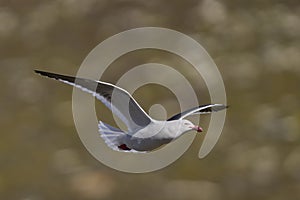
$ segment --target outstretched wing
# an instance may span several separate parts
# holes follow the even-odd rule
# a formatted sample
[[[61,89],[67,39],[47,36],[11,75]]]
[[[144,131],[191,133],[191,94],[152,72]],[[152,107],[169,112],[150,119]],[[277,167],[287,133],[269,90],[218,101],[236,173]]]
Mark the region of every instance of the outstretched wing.
[[[206,104],[208,105],[203,105],[193,108],[192,108],[181,113],[179,113],[168,119],[167,121],[177,120],[182,119],[188,116],[198,114],[205,114],[213,112],[215,112],[228,108],[228,106],[221,104]]]
[[[91,94],[99,100],[121,119],[126,125],[129,131],[137,130],[148,125],[152,120],[148,114],[143,110],[130,94],[125,90],[112,84],[106,82],[90,80],[89,79],[79,78],[69,76],[61,75],[53,73],[35,70],[35,72],[43,76],[49,77],[73,86]]]

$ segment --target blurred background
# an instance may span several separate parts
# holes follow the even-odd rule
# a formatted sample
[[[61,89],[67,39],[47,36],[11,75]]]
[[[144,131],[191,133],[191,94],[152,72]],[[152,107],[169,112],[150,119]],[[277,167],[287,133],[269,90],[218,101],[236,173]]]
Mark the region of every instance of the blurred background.
[[[295,0],[282,1],[278,0],[229,1],[205,0],[170,1],[106,0],[72,0],[36,1],[0,0],[0,76],[1,80],[0,117],[1,132],[0,147],[0,199],[40,200],[47,199],[206,199],[214,200],[227,199],[300,199],[300,95],[299,91],[300,79],[300,2]],[[146,174],[128,174],[116,171],[105,166],[92,157],[82,144],[76,132],[72,116],[72,88],[52,80],[43,78],[33,73],[33,69],[38,69],[71,75],[75,75],[82,61],[93,48],[107,38],[124,30],[144,26],[155,26],[173,29],[188,35],[201,43],[215,61],[223,77],[230,106],[223,132],[219,141],[213,150],[205,159],[199,160],[197,154],[205,135],[198,135],[190,148],[181,158],[171,165],[161,170]],[[121,75],[133,66],[149,62],[156,62],[170,65],[179,70],[192,82],[199,97],[199,103],[209,103],[209,95],[203,82],[197,83],[198,77],[193,77],[192,68],[188,63],[174,55],[156,50],[143,50],[123,56],[114,62],[102,79],[115,83]],[[141,87],[134,95],[147,111],[153,103],[159,103],[166,106],[169,116],[178,112],[172,93],[164,92],[168,89],[155,85]],[[110,112],[101,105],[97,105],[101,112],[99,118],[105,118],[107,123],[113,123]],[[206,129],[209,122],[209,115],[201,118],[201,125]]]

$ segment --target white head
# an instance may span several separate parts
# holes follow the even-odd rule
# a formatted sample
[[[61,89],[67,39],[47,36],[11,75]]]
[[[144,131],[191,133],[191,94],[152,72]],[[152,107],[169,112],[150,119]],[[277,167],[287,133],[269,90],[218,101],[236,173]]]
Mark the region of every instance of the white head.
[[[181,133],[182,131],[182,133],[192,130],[196,130],[197,132],[201,132],[204,130],[199,126],[194,125],[191,121],[183,119],[184,120],[181,120],[180,126],[179,128]]]
[[[170,134],[169,136],[173,138],[176,138],[189,131],[194,130],[198,132],[202,132],[203,130],[201,127],[194,125],[191,121],[183,119],[181,120],[176,120],[168,121],[164,122],[164,125],[163,125],[166,132]]]

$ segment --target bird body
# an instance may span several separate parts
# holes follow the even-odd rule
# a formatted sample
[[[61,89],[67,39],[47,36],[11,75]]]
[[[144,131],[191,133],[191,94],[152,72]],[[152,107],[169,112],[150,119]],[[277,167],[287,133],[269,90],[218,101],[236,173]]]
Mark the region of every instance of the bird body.
[[[151,118],[139,105],[127,91],[110,83],[63,75],[36,70],[34,71],[43,76],[49,77],[73,86],[91,94],[99,100],[121,119],[125,124],[129,130],[124,131],[100,121],[98,125],[100,135],[108,146],[114,150],[130,152],[147,152],[152,151],[176,139],[185,133],[192,130],[199,132],[203,131],[201,127],[195,125],[190,121],[183,118],[197,114],[204,114],[219,111],[227,108],[227,106],[220,104],[210,104],[196,107],[175,115],[167,120],[165,121],[159,121]]]
[[[102,122],[99,126],[99,131],[103,133],[102,137],[107,144],[112,148],[118,147],[120,149],[133,149],[137,151],[151,151],[158,148],[163,145],[171,142],[171,141],[176,139],[186,132],[193,130],[198,130],[198,127],[194,125],[190,121],[186,120],[166,121],[160,121],[154,120],[148,125],[138,130],[133,131],[129,132],[123,132],[120,130],[113,127],[110,128]],[[184,123],[188,124],[191,126],[184,125]]]

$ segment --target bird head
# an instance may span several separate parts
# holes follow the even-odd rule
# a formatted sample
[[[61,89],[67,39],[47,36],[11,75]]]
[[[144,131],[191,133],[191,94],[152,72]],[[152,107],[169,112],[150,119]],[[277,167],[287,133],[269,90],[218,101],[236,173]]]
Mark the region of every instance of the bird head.
[[[203,132],[203,129],[199,126],[194,125],[191,121],[187,120],[182,120],[181,127],[179,128],[183,131],[181,132],[186,132],[192,130],[194,130],[198,132]]]

